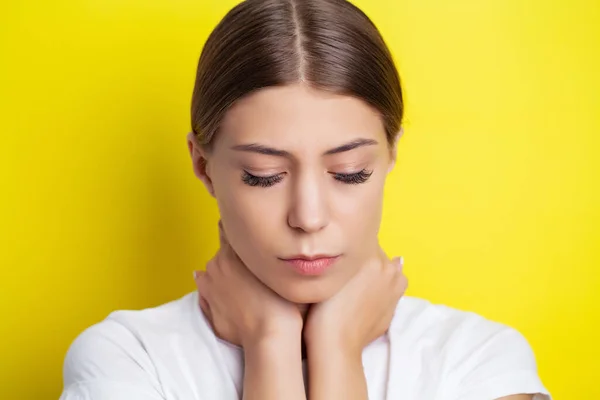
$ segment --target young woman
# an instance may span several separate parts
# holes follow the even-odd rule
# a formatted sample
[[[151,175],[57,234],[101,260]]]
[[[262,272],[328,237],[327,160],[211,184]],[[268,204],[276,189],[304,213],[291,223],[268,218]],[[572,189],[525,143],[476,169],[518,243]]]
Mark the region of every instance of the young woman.
[[[210,35],[200,58],[192,103],[192,129],[187,139],[194,172],[218,203],[221,216],[221,248],[203,271],[195,274],[198,290],[163,306],[139,311],[117,311],[79,335],[70,348],[65,361],[63,400],[188,400],[352,399],[435,400],[550,399],[538,377],[535,360],[527,341],[513,329],[469,313],[403,295],[408,283],[402,271],[402,258],[387,259],[378,242],[385,179],[395,162],[397,143],[402,134],[403,100],[399,77],[390,53],[376,28],[360,10],[345,0],[247,0],[231,10]]]

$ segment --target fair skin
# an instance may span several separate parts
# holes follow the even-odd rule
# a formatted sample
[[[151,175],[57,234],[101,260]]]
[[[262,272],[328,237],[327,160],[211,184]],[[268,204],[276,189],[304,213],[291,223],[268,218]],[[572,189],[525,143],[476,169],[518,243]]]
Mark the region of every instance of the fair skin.
[[[389,146],[380,115],[365,103],[352,97],[330,94],[301,85],[291,86],[263,89],[240,100],[227,112],[209,151],[198,145],[193,136],[188,135],[188,146],[196,175],[218,202],[222,224],[220,228],[221,248],[196,280],[201,299],[201,306],[219,337],[243,348],[245,355],[244,399],[367,399],[367,388],[362,365],[362,349],[387,331],[397,303],[407,288],[407,280],[397,260],[389,260],[378,243],[385,178],[394,165],[395,149]],[[333,265],[318,275],[304,275],[284,260],[298,256],[325,255],[335,257]],[[302,343],[306,346],[308,365],[308,393],[304,387],[302,372]],[[532,399],[528,394],[502,398],[513,400]]]

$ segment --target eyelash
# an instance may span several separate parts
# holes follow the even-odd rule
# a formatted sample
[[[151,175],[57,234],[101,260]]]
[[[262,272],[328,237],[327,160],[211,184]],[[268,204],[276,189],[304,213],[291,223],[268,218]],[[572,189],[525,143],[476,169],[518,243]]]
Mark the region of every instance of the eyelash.
[[[242,181],[246,184],[250,186],[270,187],[280,182],[283,178],[283,174],[278,174],[271,176],[266,177],[262,177],[256,176],[251,174],[244,170],[242,177]]]
[[[242,177],[242,181],[246,184],[250,186],[268,187],[273,186],[278,183],[283,179],[283,174],[284,173],[266,177],[261,177],[253,175],[246,171],[244,171]],[[349,184],[353,185],[365,183],[369,179],[373,172],[364,169],[356,173],[345,174],[341,173],[331,173],[336,180],[345,184]]]
[[[335,179],[346,184],[360,184],[364,183],[369,179],[373,172],[374,171],[368,171],[364,169],[356,173],[347,174],[337,173],[333,173],[334,179]]]

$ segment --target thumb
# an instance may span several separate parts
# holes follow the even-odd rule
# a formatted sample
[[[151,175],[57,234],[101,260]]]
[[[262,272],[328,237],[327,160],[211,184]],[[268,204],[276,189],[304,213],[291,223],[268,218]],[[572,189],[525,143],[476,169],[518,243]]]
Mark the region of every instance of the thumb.
[[[194,277],[197,289],[198,296],[201,303],[204,302],[210,302],[211,294],[211,289],[209,281],[209,275],[207,275],[206,271],[200,270],[196,270],[194,273]]]
[[[207,318],[210,324],[212,325],[213,321],[212,309],[211,308],[209,303],[205,297],[199,293],[198,298],[198,302],[201,309],[204,314]]]
[[[205,279],[204,274],[205,276],[206,271],[202,270],[194,270],[193,273],[193,277],[196,285],[197,291],[201,294],[203,294],[203,287],[205,284]]]
[[[199,277],[203,275],[206,272],[202,270],[194,270],[193,273],[193,277],[195,281],[197,281]]]
[[[404,265],[404,261],[403,256],[399,256],[401,257],[395,257],[391,260],[393,265],[401,271],[402,270]]]
[[[198,304],[203,313],[207,319],[209,323],[214,329],[213,322],[213,315],[209,300],[209,294],[207,280],[206,271],[197,270],[193,273],[196,284],[198,296]]]

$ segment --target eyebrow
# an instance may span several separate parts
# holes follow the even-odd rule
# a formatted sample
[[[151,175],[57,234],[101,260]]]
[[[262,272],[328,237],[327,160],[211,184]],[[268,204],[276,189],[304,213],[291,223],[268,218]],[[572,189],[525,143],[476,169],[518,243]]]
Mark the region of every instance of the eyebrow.
[[[232,149],[238,151],[251,152],[266,155],[292,158],[292,156],[289,152],[255,143],[245,144],[233,146]],[[378,144],[377,140],[362,138],[357,139],[342,145],[328,150],[323,153],[323,155],[329,155],[341,153],[349,151],[360,147],[376,145]]]

